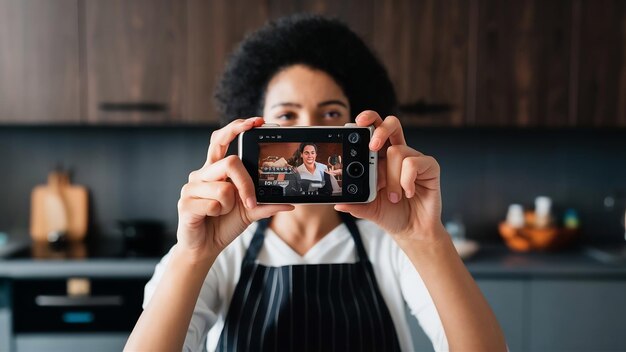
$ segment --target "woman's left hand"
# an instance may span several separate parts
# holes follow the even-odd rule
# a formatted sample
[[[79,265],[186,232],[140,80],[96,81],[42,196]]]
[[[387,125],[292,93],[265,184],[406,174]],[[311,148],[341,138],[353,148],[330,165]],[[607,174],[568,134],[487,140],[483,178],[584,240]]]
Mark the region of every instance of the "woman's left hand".
[[[337,204],[335,210],[351,213],[355,217],[373,221],[390,234],[401,244],[406,241],[424,243],[440,240],[445,232],[441,219],[442,207],[440,185],[440,166],[434,158],[423,154],[407,146],[401,125],[397,117],[389,116],[383,120],[378,113],[371,111],[364,111],[356,117],[357,126],[376,126],[369,145],[370,150],[379,152],[377,197],[369,204]]]

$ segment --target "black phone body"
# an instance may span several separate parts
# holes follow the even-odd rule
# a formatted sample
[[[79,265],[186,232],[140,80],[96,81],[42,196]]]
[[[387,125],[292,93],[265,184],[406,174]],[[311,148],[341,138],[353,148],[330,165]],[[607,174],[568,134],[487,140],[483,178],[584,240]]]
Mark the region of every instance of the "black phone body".
[[[267,125],[249,130],[239,135],[238,144],[238,154],[254,183],[258,203],[278,204],[318,204],[363,203],[371,202],[376,196],[378,154],[369,150],[369,144],[374,127],[358,127],[353,123],[345,126],[328,127],[316,126],[307,126],[281,127],[277,125]]]

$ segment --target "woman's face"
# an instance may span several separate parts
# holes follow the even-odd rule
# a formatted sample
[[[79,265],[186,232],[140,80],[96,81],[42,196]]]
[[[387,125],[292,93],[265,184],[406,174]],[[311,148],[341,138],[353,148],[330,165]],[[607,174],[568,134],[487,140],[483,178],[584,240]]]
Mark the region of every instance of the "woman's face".
[[[302,158],[304,164],[308,166],[314,165],[314,164],[316,160],[316,151],[314,146],[310,145],[306,145],[303,150],[301,154],[301,158]]]
[[[350,108],[348,100],[342,90],[329,75],[322,71],[312,69],[303,65],[293,65],[277,73],[269,82],[265,96],[263,116],[267,123],[276,123],[283,126],[341,126],[350,121]]]

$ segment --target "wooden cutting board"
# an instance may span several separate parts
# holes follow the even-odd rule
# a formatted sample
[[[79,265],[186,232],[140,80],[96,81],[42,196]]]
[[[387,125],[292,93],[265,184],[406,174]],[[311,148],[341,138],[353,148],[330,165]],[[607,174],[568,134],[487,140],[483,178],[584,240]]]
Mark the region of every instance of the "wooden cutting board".
[[[48,179],[48,184],[35,186],[31,194],[31,207],[30,230],[31,236],[34,241],[48,241],[48,234],[52,231],[59,231],[65,233],[68,241],[78,241],[83,240],[87,232],[88,218],[88,193],[85,187],[70,184],[68,173],[56,171],[49,174]]]

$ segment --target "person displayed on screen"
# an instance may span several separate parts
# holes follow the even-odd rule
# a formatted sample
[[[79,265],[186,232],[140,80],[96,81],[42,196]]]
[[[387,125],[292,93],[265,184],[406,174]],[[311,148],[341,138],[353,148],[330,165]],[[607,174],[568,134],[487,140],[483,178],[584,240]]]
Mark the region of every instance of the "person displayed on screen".
[[[191,173],[178,201],[177,242],[159,264],[145,288],[144,309],[126,345],[126,350],[196,351],[201,350],[244,351],[350,351],[354,350],[383,351],[414,351],[405,306],[416,319],[437,351],[506,351],[505,339],[495,315],[457,253],[451,239],[441,221],[441,172],[438,162],[408,145],[399,119],[395,115],[398,106],[393,86],[382,64],[362,40],[342,22],[317,15],[294,15],[270,22],[246,37],[230,58],[216,92],[218,106],[227,125],[213,132],[204,165]],[[350,122],[375,128],[368,149],[379,154],[377,196],[368,204],[256,204],[255,186],[239,157],[226,155],[229,144],[241,133],[270,122],[284,126],[341,126]],[[304,146],[305,171],[313,174],[315,148]]]
[[[305,192],[315,192],[322,195],[341,194],[341,188],[333,175],[329,173],[327,165],[320,163],[316,161],[318,150],[318,146],[313,143],[301,143],[298,150],[299,159],[301,163],[296,169],[300,177],[302,190]]]

